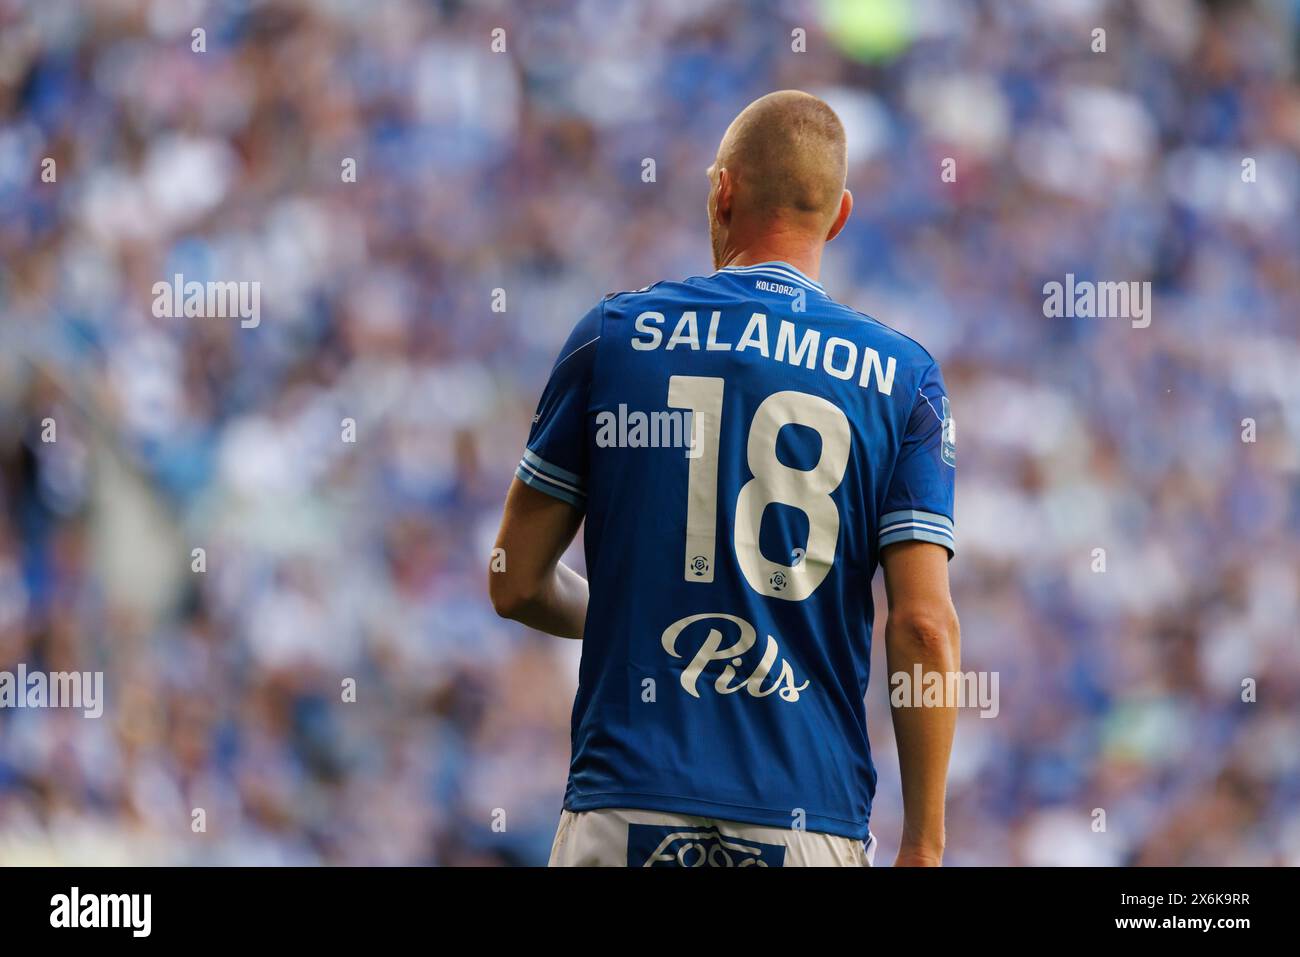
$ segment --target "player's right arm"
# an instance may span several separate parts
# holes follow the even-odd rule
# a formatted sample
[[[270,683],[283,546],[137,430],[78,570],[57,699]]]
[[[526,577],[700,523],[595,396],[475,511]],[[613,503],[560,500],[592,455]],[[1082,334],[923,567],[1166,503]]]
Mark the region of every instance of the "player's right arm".
[[[587,418],[597,344],[602,332],[603,306],[597,305],[578,322],[562,348],[539,402],[528,442],[509,491],[491,565],[489,592],[494,608],[501,615],[548,633],[567,638],[581,638],[584,634],[589,585],[582,576],[559,560],[574,538],[585,514],[588,465]]]
[[[497,613],[540,631],[560,637],[580,639],[583,635],[589,595],[587,580],[559,560],[572,541],[583,519],[583,513],[565,501],[537,491],[516,476],[511,485],[495,547],[493,568],[489,576],[489,596]],[[497,555],[505,559],[499,567],[494,561]]]
[[[887,669],[891,676],[902,673],[910,677],[918,664],[923,674],[936,673],[946,676],[960,669],[960,634],[958,618],[949,593],[947,549],[927,541],[907,540],[885,547],[881,556],[888,602],[886,633]],[[944,810],[947,770],[956,721],[955,703],[946,701],[942,707],[895,707],[891,709],[899,757],[904,809],[903,836],[896,865],[940,866],[944,848]]]

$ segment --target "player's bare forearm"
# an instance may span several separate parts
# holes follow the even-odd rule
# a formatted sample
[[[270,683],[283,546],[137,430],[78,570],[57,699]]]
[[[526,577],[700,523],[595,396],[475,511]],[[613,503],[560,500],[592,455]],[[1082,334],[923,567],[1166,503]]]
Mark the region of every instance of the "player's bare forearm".
[[[528,487],[516,478],[510,488],[489,571],[489,592],[495,610],[502,616],[558,637],[581,639],[584,630],[588,600],[588,583],[583,577],[559,560],[573,539],[582,520],[582,513],[571,505]]]
[[[560,561],[549,576],[543,580],[535,595],[530,595],[512,607],[511,612],[506,616],[537,630],[559,637],[582,639],[588,601],[588,582],[579,574]]]
[[[889,615],[886,627],[887,666],[890,676],[903,675],[912,682],[918,664],[923,675],[938,674],[947,688],[946,678],[960,669],[960,626],[948,592],[946,552],[939,546],[921,542],[906,542],[886,548],[882,556],[889,599]],[[909,694],[906,706],[891,708],[899,756],[904,808],[904,831],[897,864],[933,866],[941,865],[944,846],[944,807],[947,771],[956,721],[955,702],[944,700],[941,706],[915,706]]]

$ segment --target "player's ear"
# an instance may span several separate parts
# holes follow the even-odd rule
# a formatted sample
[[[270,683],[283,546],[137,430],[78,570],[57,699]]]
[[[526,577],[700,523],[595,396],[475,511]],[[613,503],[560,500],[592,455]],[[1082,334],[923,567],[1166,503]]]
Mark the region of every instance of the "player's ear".
[[[732,211],[734,182],[730,171],[724,167],[719,167],[717,171],[717,184],[715,190],[715,199],[714,216],[719,223],[725,225],[730,222]]]
[[[826,236],[826,242],[830,242],[840,233],[852,212],[853,204],[852,192],[845,188],[840,201],[839,208]]]

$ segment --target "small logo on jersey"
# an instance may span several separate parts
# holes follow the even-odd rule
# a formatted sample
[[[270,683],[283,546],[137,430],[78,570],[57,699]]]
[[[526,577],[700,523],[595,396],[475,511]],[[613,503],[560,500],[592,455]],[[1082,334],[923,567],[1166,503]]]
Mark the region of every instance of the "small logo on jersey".
[[[944,396],[942,402],[943,423],[942,428],[942,460],[948,465],[955,468],[955,422],[952,416],[948,397]]]
[[[776,692],[781,700],[792,703],[799,701],[801,692],[809,686],[808,680],[797,685],[792,666],[782,657],[775,638],[768,634],[761,660],[753,666],[748,677],[738,680],[738,669],[748,667],[743,656],[755,646],[757,634],[753,625],[738,617],[721,613],[704,613],[683,618],[669,626],[661,635],[661,645],[674,658],[683,658],[676,646],[680,635],[691,626],[703,622],[729,622],[739,629],[738,638],[723,648],[724,634],[716,627],[709,628],[707,635],[681,674],[679,681],[683,689],[693,697],[701,697],[698,686],[705,670],[713,666],[717,673],[712,685],[717,694],[728,695],[743,690],[751,697],[764,698]],[[715,664],[726,662],[719,670]],[[775,667],[776,677],[769,680]]]
[[[687,827],[672,825],[628,824],[628,867],[782,867],[786,849],[783,845],[767,844],[723,834],[715,827]]]
[[[771,575],[769,582],[770,587],[775,591],[779,592],[784,590],[789,582],[784,572],[778,571]]]
[[[704,556],[695,556],[690,563],[690,568],[693,574],[697,577],[703,577],[708,573],[710,566],[708,559]]]

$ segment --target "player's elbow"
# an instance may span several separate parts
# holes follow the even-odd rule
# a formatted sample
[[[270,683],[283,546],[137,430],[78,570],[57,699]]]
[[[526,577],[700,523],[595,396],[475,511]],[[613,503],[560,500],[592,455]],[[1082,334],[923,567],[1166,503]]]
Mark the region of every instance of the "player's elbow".
[[[936,606],[890,613],[887,629],[887,641],[893,651],[900,652],[911,659],[930,662],[943,668],[956,669],[959,663],[960,624],[955,610],[950,601]]]
[[[537,588],[517,575],[509,574],[505,572],[492,572],[489,577],[489,595],[494,610],[500,617],[513,620],[520,620],[535,603],[537,596]]]

